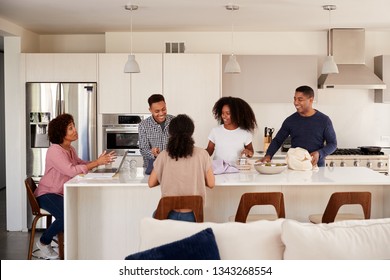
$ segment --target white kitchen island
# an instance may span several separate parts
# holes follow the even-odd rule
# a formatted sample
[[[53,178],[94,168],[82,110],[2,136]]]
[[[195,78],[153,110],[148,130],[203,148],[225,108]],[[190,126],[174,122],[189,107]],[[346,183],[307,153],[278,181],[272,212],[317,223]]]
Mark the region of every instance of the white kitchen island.
[[[132,172],[122,172],[115,178],[86,178],[79,175],[65,184],[65,259],[124,259],[127,255],[138,251],[139,239],[139,225],[142,218],[151,216],[157,205],[160,198],[160,187],[150,189],[147,184],[148,176],[144,176],[142,167]],[[332,168],[324,167],[316,171],[300,171],[286,170],[280,174],[272,175],[258,174],[254,169],[231,174],[216,175],[216,188],[207,191],[207,197],[204,212],[205,221],[216,222],[228,222],[228,217],[235,214],[241,195],[245,192],[256,192],[279,191],[284,192],[286,217],[307,223],[309,214],[323,213],[331,193],[338,191],[370,191],[372,195],[372,203],[371,218],[390,217],[390,177],[363,167],[346,167]],[[345,206],[349,212],[356,212],[361,211],[358,206]],[[272,207],[262,206],[261,211],[272,212]],[[252,211],[258,212],[261,206],[256,206]]]

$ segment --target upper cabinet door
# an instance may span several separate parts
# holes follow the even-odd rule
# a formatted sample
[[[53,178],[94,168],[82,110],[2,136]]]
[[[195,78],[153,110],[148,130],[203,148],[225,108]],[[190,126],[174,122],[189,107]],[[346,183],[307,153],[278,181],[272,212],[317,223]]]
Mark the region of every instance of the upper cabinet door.
[[[241,68],[241,74],[223,74],[222,78],[223,82],[222,88],[223,96],[234,96],[239,97],[245,100],[249,103],[292,103],[296,87],[307,85],[311,87],[317,92],[317,56],[295,55],[238,55],[237,60]],[[223,55],[223,67],[228,59],[229,55]]]
[[[26,81],[29,82],[97,82],[97,54],[64,54],[66,53],[55,54],[29,53],[31,54],[26,54]]]
[[[98,113],[130,113],[131,101],[130,78],[132,74],[124,73],[124,66],[127,60],[127,54],[99,54],[98,57],[99,64],[98,85]]]
[[[135,54],[135,57],[140,67],[140,73],[124,73],[124,66],[128,58],[128,54],[109,54],[99,54],[99,108],[99,113],[148,113],[148,107],[147,98],[154,93],[162,93],[162,54]]]
[[[149,106],[147,100],[151,94],[162,94],[163,86],[163,75],[162,73],[163,69],[162,54],[153,54],[136,54],[135,57],[140,67],[140,73],[131,74],[131,113],[149,113]]]
[[[187,114],[192,118],[195,124],[194,140],[196,146],[205,148],[208,142],[208,135],[212,127],[218,125],[212,115],[212,109],[215,103],[221,96],[221,54],[164,54],[164,94],[167,104],[168,113],[173,115],[182,114]]]

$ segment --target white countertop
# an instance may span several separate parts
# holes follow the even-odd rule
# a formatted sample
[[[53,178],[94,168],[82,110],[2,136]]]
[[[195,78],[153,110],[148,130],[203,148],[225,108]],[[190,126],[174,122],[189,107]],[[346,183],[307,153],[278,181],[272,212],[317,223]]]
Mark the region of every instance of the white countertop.
[[[390,185],[390,177],[364,167],[322,167],[317,171],[296,171],[288,169],[279,174],[268,175],[266,174],[260,174],[253,169],[236,173],[216,175],[216,186],[242,186],[265,185]],[[143,168],[138,168],[132,172],[124,171],[112,178],[85,178],[82,176],[77,176],[66,183],[66,187],[95,186],[119,186],[123,185],[130,186],[147,186],[148,175],[144,175]]]
[[[259,174],[256,170],[244,171],[239,173],[229,174],[224,174],[216,176],[216,185],[223,186],[252,185],[390,185],[390,177],[364,167],[320,167],[318,171],[298,171],[287,169],[279,174],[274,174],[270,175],[266,174]]]

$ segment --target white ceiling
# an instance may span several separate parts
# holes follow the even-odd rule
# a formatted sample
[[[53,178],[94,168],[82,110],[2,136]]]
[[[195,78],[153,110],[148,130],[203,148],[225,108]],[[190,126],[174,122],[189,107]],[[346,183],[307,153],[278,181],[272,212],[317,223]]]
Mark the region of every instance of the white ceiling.
[[[130,12],[124,9],[125,5],[131,3],[139,6],[138,10],[133,12],[133,31],[230,31],[233,19],[236,31],[313,31],[326,30],[329,26],[329,12],[322,9],[323,5],[334,4],[338,8],[331,13],[332,28],[364,28],[368,30],[390,30],[390,0],[384,0],[245,0],[134,0],[130,2],[125,0],[0,0],[0,17],[38,34],[100,34],[105,32],[130,31]],[[233,14],[225,9],[225,5],[234,3],[241,8]]]

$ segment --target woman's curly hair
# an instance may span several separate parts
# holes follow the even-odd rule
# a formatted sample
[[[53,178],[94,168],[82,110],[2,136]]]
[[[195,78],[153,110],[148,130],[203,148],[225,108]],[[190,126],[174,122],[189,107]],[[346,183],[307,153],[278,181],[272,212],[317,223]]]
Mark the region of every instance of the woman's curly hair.
[[[62,114],[50,121],[48,129],[48,133],[49,141],[54,144],[62,144],[67,132],[67,128],[69,124],[74,123],[74,119],[72,115],[68,114]]]
[[[170,135],[167,146],[167,151],[169,156],[173,159],[185,158],[188,156],[192,156],[193,151],[194,147],[194,141],[192,137],[194,130],[194,124],[191,118],[184,114],[179,114],[170,121],[169,128],[169,135]]]
[[[231,119],[232,123],[236,123],[240,128],[244,130],[253,132],[256,127],[257,127],[257,123],[255,115],[252,109],[248,103],[240,98],[234,97],[228,96],[230,97],[223,97],[218,100],[215,104],[212,111],[215,118],[221,124],[223,124],[222,113],[222,109],[225,105],[229,106],[231,115]]]

